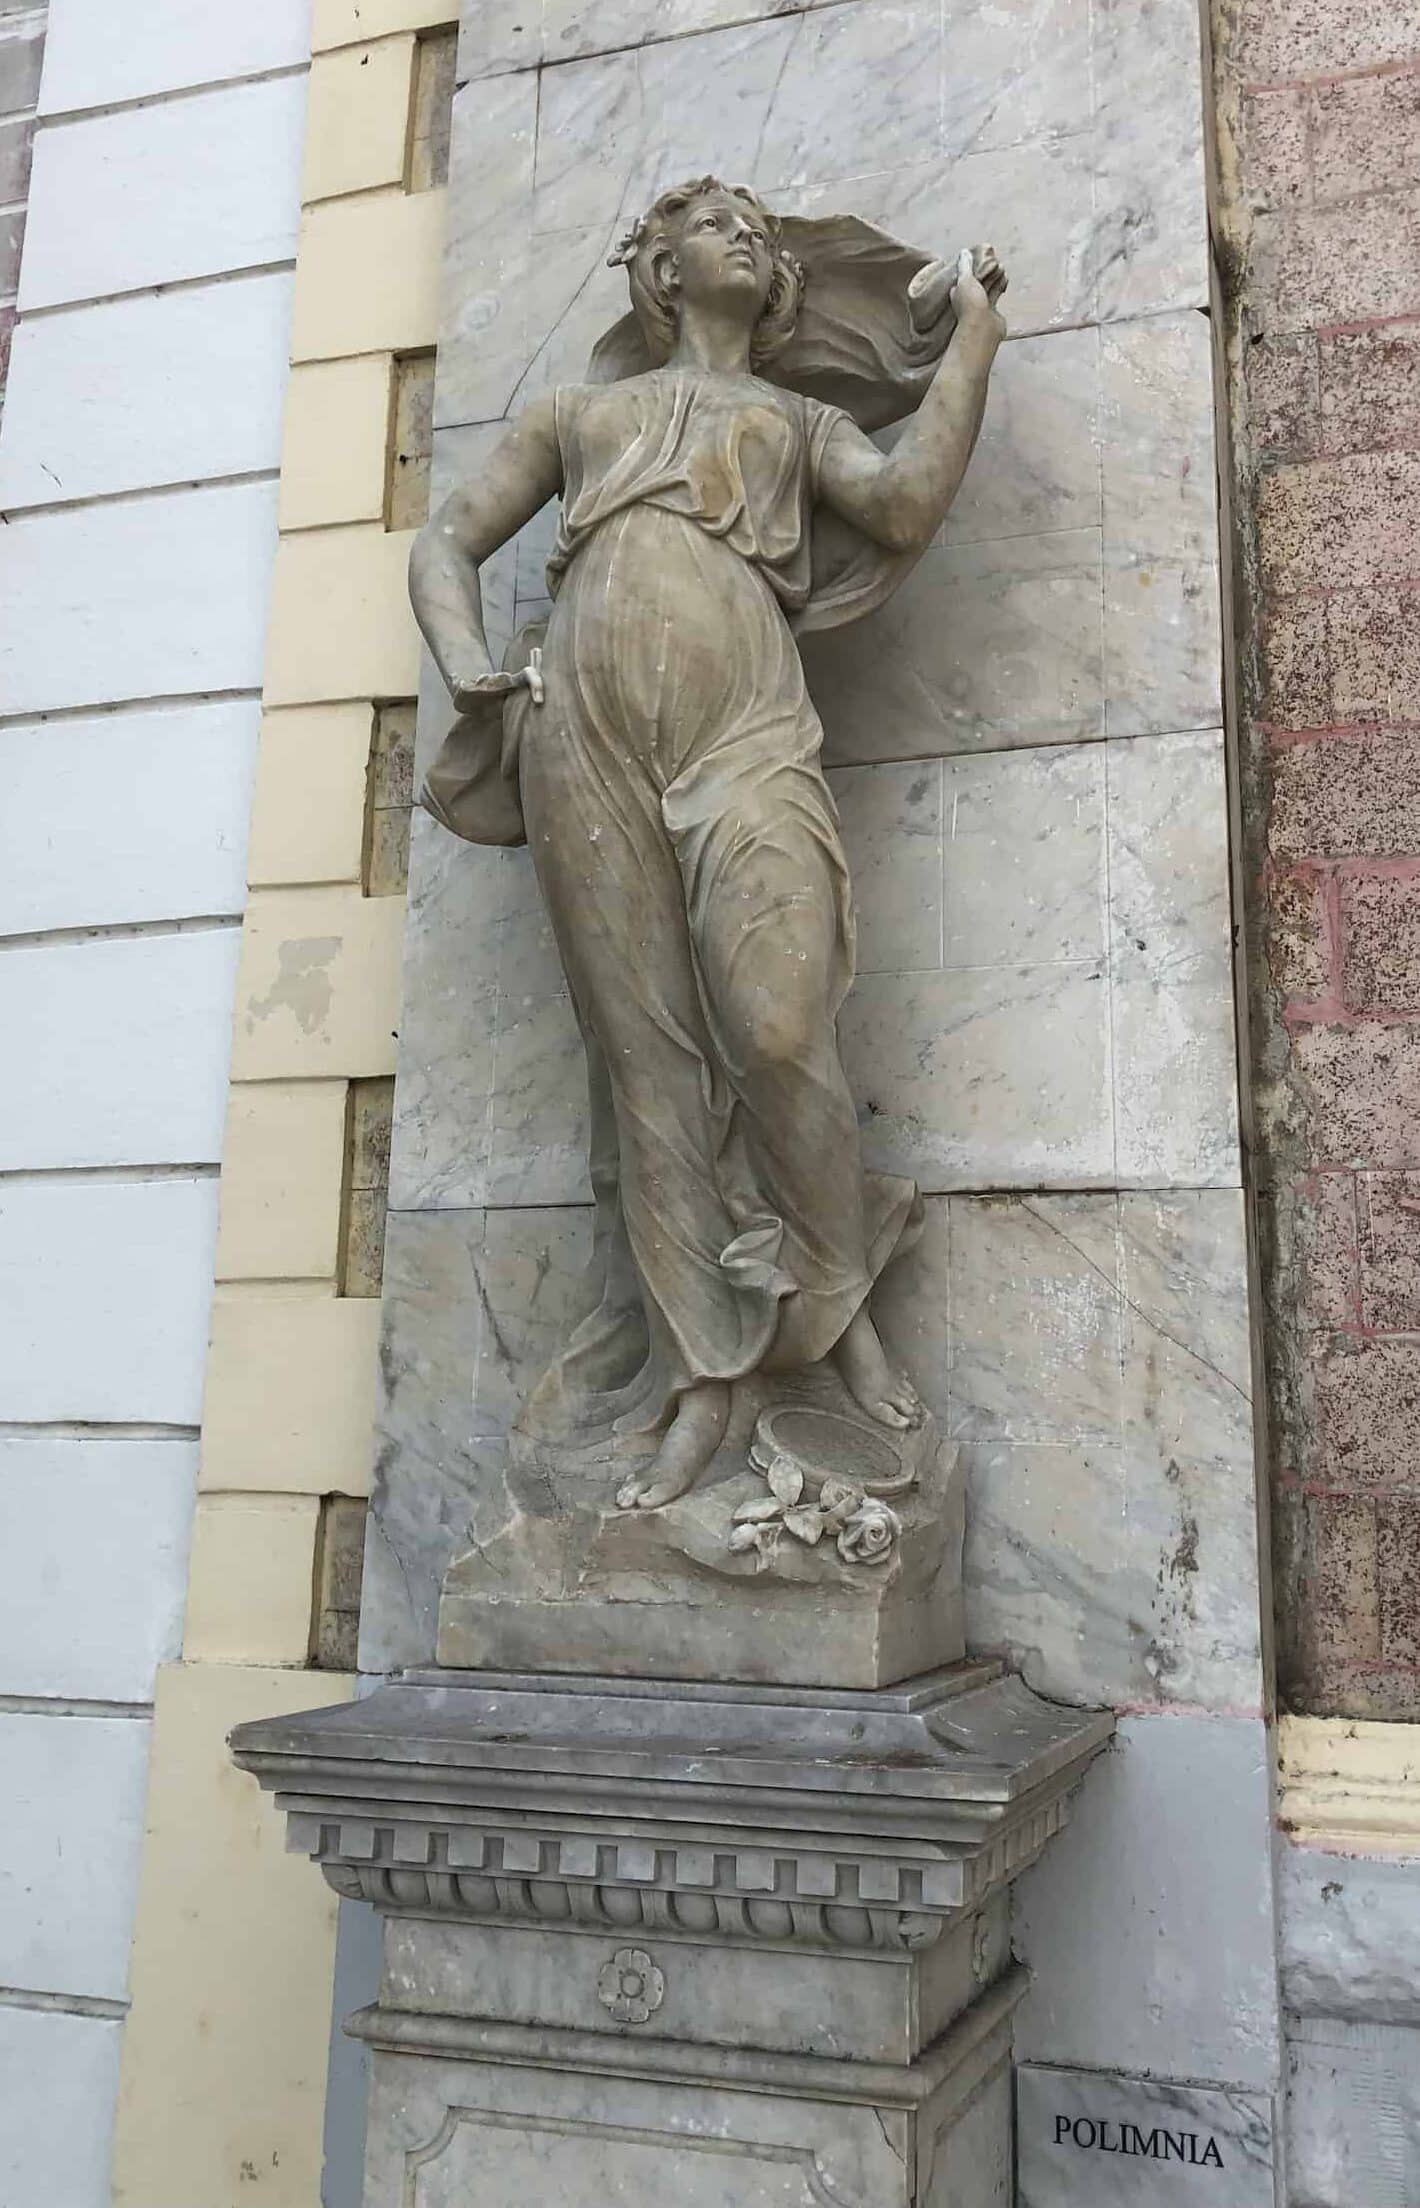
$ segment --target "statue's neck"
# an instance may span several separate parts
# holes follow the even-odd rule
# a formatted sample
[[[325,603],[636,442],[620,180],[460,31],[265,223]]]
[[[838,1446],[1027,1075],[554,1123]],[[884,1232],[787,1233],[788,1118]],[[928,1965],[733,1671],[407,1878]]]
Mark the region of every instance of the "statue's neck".
[[[682,309],[676,340],[668,365],[673,369],[748,375],[751,371],[750,334],[740,317],[718,314],[704,307],[694,308],[687,306]]]

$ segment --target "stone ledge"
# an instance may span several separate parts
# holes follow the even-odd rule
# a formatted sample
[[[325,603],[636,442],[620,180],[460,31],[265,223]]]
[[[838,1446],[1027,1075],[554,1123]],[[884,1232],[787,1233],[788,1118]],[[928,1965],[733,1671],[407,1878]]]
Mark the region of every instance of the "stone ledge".
[[[982,1665],[964,1664],[873,1694],[666,1685],[655,1695],[627,1682],[428,1672],[397,1679],[356,1705],[239,1728],[234,1757],[272,1791],[290,1819],[288,1846],[315,1858],[334,1890],[393,1914],[655,1929],[659,1936],[904,1951],[931,1946],[950,1920],[973,1911],[1035,1859],[1069,1815],[1069,1796],[1113,1727],[1109,1715],[1058,1709]]]
[[[1010,2021],[1029,1984],[1029,1973],[1016,1963],[912,2065],[836,2060],[659,2040],[616,2039],[603,2032],[560,2029],[397,2011],[379,2003],[356,2013],[344,2026],[352,2035],[383,2052],[630,2077],[667,2083],[712,2084],[756,2092],[777,2092],[819,2100],[914,2109],[948,2091],[935,2113],[945,2120],[958,2113],[1010,2055]]]

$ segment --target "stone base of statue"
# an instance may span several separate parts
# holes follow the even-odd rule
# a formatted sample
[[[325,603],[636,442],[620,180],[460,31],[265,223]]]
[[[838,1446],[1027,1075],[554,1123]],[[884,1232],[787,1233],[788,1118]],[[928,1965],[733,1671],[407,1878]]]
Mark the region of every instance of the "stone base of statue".
[[[798,1375],[740,1382],[726,1439],[701,1481],[682,1499],[654,1511],[617,1508],[617,1489],[638,1461],[634,1445],[615,1439],[577,1446],[514,1433],[500,1478],[506,1493],[483,1507],[498,1527],[455,1558],[443,1582],[437,1658],[450,1668],[537,1668],[555,1647],[561,1667],[590,1673],[872,1688],[959,1660],[964,1652],[961,1578],[965,1482],[955,1450],[943,1444],[930,1416],[907,1433],[893,1433],[863,1415],[832,1371],[818,1366]]]
[[[239,1727],[233,1749],[288,1814],[290,1847],[311,1855],[338,1894],[371,1901],[385,1918],[381,1997],[346,2026],[374,2050],[364,2207],[601,2208],[610,2200],[721,2208],[1006,2208],[1012,2189],[1011,2017],[1026,1978],[1009,1953],[1009,1886],[1067,1819],[1072,1791],[1112,1728],[1110,1717],[1050,1706],[992,1665],[963,1663],[875,1693],[431,1671],[402,1675],[362,1702]]]

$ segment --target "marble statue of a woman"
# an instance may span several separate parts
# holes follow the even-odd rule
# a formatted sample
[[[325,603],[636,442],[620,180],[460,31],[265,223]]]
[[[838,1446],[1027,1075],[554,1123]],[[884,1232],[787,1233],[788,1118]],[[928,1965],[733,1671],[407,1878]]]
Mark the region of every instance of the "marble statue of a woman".
[[[954,271],[917,256],[916,319],[939,324],[905,405],[913,418],[886,455],[839,405],[772,377],[793,344],[805,276],[778,220],[749,192],[705,178],[662,195],[627,241],[632,351],[609,380],[564,388],[526,408],[476,481],[459,487],[416,540],[410,575],[415,612],[465,726],[425,796],[432,810],[474,841],[528,841],[587,1051],[598,1218],[596,1304],[532,1396],[522,1418],[544,1432],[655,1434],[619,1487],[623,1507],[656,1508],[688,1490],[721,1444],[735,1380],[832,1360],[859,1406],[883,1427],[905,1429],[922,1416],[912,1386],[890,1366],[868,1308],[872,1283],[914,1227],[921,1207],[911,1183],[866,1173],[834,1024],[854,968],[848,872],[793,629],[814,619],[816,514],[825,510],[877,559],[879,598],[926,545],[952,501],[974,447],[1002,325],[995,303],[1005,279],[991,249],[961,255]],[[548,577],[554,605],[538,655],[522,646],[498,672],[484,638],[478,568],[554,496],[562,512]],[[498,700],[502,728],[488,763],[485,717]],[[889,241],[844,217],[856,238]]]

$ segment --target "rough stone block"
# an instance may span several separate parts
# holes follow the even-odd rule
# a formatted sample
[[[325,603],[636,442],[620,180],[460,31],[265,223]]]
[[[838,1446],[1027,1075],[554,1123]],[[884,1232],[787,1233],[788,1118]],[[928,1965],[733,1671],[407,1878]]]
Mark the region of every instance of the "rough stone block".
[[[1298,1314],[1307,1327],[1332,1328],[1354,1326],[1363,1314],[1358,1243],[1357,1180],[1348,1173],[1310,1175],[1297,1187],[1291,1221],[1293,1235],[1292,1250],[1299,1262]]]
[[[1332,666],[1332,719],[1339,721],[1413,721],[1420,717],[1420,625],[1416,618],[1417,597],[1413,590],[1340,592],[1326,602],[1326,627]],[[1394,802],[1402,804],[1411,785],[1404,779],[1396,789]]]
[[[1241,107],[1242,153],[1241,182],[1251,204],[1259,208],[1279,208],[1312,196],[1308,152],[1309,98],[1306,91],[1294,88],[1270,89],[1243,92]]]
[[[1316,202],[1403,190],[1414,184],[1420,161],[1420,74],[1407,71],[1318,83],[1311,92],[1311,161]]]
[[[1325,333],[1317,342],[1320,424],[1323,441],[1330,451],[1356,451],[1372,446],[1420,445],[1420,334],[1410,327]]]
[[[21,202],[26,198],[30,172],[33,136],[33,122],[27,117],[0,124],[0,204],[8,205]]]
[[[289,260],[295,251],[298,212],[296,185],[305,109],[305,78],[293,76],[213,90],[191,98],[149,104],[45,130],[36,143],[21,301],[24,310]]]
[[[1416,861],[1414,872],[1384,874],[1342,872],[1340,880],[1343,985],[1347,1004],[1358,1011],[1401,1012],[1415,1010],[1420,996],[1420,862]]]
[[[1280,7],[1272,0],[1249,0],[1241,18],[1240,65],[1256,80],[1297,80],[1332,72],[1340,73],[1413,58],[1414,25],[1387,0],[1310,0],[1304,11]]]
[[[1269,725],[1284,730],[1319,728],[1330,720],[1330,669],[1325,604],[1317,599],[1265,598],[1260,608],[1257,634],[1261,681],[1260,713]]]
[[[1370,856],[1383,857],[1420,852],[1420,734],[1411,731],[1358,730],[1330,740],[1276,747],[1272,757],[1272,802],[1268,839],[1274,858]]]
[[[1316,1708],[1318,1695],[1334,1695],[1339,1681],[1351,1685],[1380,1662],[1380,1642],[1376,1504],[1368,1497],[1321,1493],[1307,1494],[1289,1486],[1274,1491],[1274,1532],[1277,1555],[1285,1564],[1284,1581],[1297,1595],[1285,1620],[1279,1658],[1279,1685],[1294,1706]]]
[[[1263,581],[1267,587],[1297,591],[1371,585],[1407,578],[1413,566],[1413,513],[1420,490],[1420,453],[1387,452],[1281,467],[1261,478],[1257,496],[1257,520]]]
[[[1332,983],[1333,953],[1329,910],[1327,877],[1316,870],[1299,868],[1271,876],[1266,915],[1268,964],[1272,982],[1284,1004],[1315,1000],[1327,995]]]
[[[1361,1318],[1367,1327],[1383,1331],[1420,1332],[1420,1175],[1364,1174],[1358,1178],[1360,1301]]]
[[[142,1843],[150,1727],[146,1719],[0,1713],[0,1777],[7,1805],[7,1849],[0,1871],[0,1984],[26,1990],[122,2000],[127,1991],[129,1939]]]
[[[1377,1552],[1381,1656],[1387,1664],[1420,1668],[1420,1496],[1396,1497],[1380,1502],[1377,1511]]]
[[[1420,1343],[1405,1341],[1353,1342],[1338,1338],[1317,1367],[1316,1379],[1323,1458],[1328,1478],[1342,1488],[1360,1487],[1415,1488],[1420,1485]]]
[[[1314,329],[1320,326],[1415,314],[1420,307],[1420,192],[1412,190],[1388,195],[1384,223],[1377,224],[1374,205],[1364,199],[1325,208],[1304,207],[1258,216],[1255,232],[1255,279],[1257,301],[1265,304],[1275,331]]]
[[[43,14],[36,13],[0,30],[0,115],[18,114],[34,109],[38,96],[45,43],[46,24]]]
[[[138,1702],[151,1699],[156,1667],[179,1654],[196,1455],[195,1445],[185,1440],[20,1438],[0,1439],[0,1510],[8,1530],[0,1561],[0,1681],[6,1694]]]
[[[1247,346],[1244,367],[1248,423],[1255,451],[1264,456],[1298,456],[1309,451],[1317,440],[1319,408],[1317,340],[1309,334],[1274,339],[1263,332]]]
[[[1318,1167],[1347,1165],[1404,1168],[1420,1165],[1420,1122],[1411,1105],[1420,1081],[1420,1034],[1410,1024],[1361,1021],[1349,1026],[1310,1025],[1297,1028],[1292,1035],[1293,1060],[1306,1085],[1302,1093],[1307,1107],[1305,1138],[1310,1163]]]

